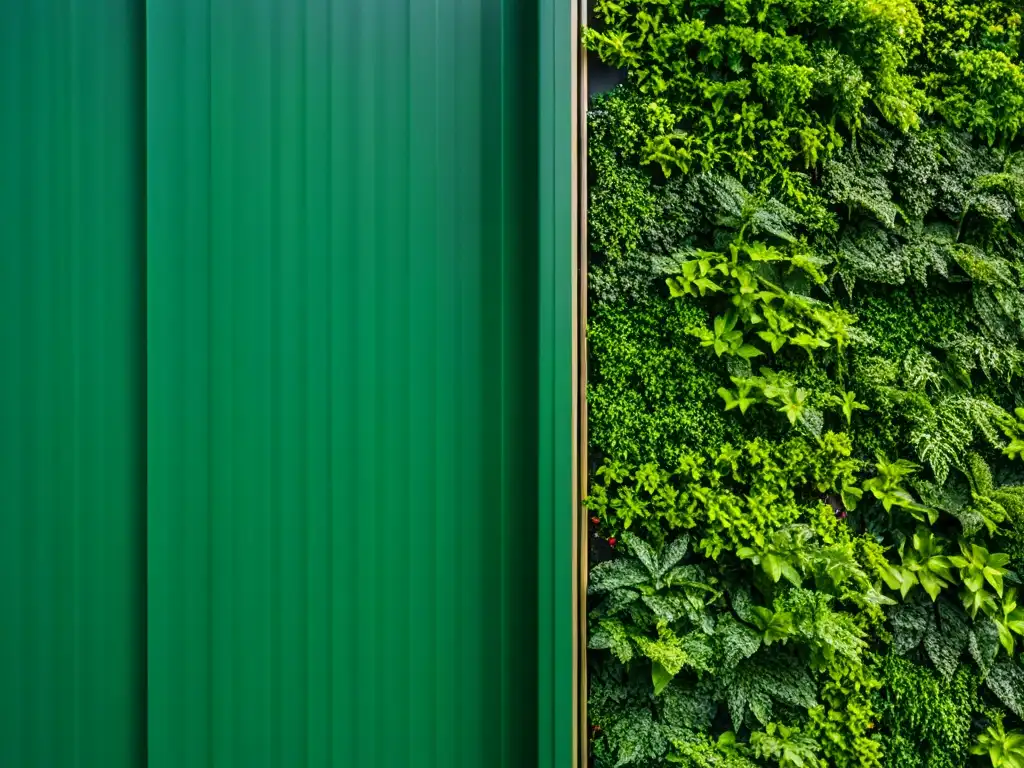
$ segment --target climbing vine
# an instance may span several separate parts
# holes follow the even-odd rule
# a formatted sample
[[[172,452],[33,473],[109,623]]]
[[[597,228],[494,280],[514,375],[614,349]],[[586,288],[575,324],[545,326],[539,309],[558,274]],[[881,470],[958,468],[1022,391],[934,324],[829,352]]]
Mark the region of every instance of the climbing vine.
[[[590,192],[589,369],[591,564],[589,595],[590,749],[595,768],[663,766],[895,768],[981,766],[1024,768],[1024,204],[1024,25],[1019,4],[1008,0],[597,0],[582,41],[591,54],[624,73],[624,83],[592,98],[589,115]]]

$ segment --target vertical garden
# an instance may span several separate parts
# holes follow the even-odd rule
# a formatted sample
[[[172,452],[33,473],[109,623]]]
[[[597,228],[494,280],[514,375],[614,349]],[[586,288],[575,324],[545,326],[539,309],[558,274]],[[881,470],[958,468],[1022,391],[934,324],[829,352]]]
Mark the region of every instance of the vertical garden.
[[[590,739],[594,766],[867,767],[1024,766],[1024,227],[1024,26],[1019,0],[596,0],[583,43],[593,56],[625,73],[624,83],[591,99],[589,115],[589,404],[591,529],[588,646]]]

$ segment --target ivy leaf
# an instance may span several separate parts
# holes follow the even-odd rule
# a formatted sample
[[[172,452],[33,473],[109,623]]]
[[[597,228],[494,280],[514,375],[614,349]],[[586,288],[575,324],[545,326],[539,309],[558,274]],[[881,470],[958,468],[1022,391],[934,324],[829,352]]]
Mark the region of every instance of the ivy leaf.
[[[923,588],[933,601],[937,599],[943,587],[946,583],[929,570],[922,570],[917,574]]]
[[[694,285],[696,285],[701,297],[705,296],[709,292],[719,292],[723,290],[722,287],[710,279],[705,277],[701,277],[694,280]]]
[[[765,331],[759,331],[757,334],[761,339],[770,345],[773,353],[778,353],[788,341],[787,335],[771,330]]]
[[[1000,622],[996,622],[996,625],[1000,643],[1006,649],[1007,653],[1012,657],[1015,645],[1015,640],[1012,633],[1005,623]]]
[[[984,589],[973,591],[969,589],[961,589],[962,604],[972,619],[976,618],[979,612],[987,613],[994,612],[997,606],[995,596],[991,593]]]

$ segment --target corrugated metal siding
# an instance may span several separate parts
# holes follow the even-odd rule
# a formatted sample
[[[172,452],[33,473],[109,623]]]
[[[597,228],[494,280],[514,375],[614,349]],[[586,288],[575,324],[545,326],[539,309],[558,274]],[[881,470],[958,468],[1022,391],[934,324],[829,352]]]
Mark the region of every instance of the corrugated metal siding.
[[[145,577],[144,246],[143,7],[131,0],[95,0],[87,4],[35,0],[4,5],[0,18],[0,613],[0,766],[15,768],[126,768],[145,764]]]
[[[537,121],[537,6],[512,0],[252,0],[149,0],[148,15],[150,765],[156,768],[300,766],[527,768],[538,764],[538,725],[545,743],[543,765],[567,766],[560,698],[537,720],[538,699],[555,694],[550,680],[538,691],[538,556],[570,555],[557,514],[573,478],[550,480],[567,467],[557,447],[537,453],[537,440],[571,446],[570,389],[552,370],[565,347],[545,346],[541,373],[537,349],[572,316],[554,295],[561,272],[558,233],[544,247],[550,274],[537,272]],[[558,591],[540,626],[564,607],[542,652],[564,670],[573,611]],[[557,378],[538,412],[538,375]],[[545,302],[538,321],[537,296],[543,282]]]
[[[574,300],[578,281],[575,232],[577,204],[576,68],[578,29],[578,0],[539,0],[538,100],[539,162],[538,196],[539,222],[538,235],[539,399],[539,506],[538,633],[539,665],[538,731],[540,768],[566,768],[579,764],[576,739],[587,739],[578,729],[578,680],[583,629],[576,626],[578,596],[573,588],[578,579],[580,544],[578,540],[575,451],[577,421],[572,409],[576,395],[574,376],[577,308]]]

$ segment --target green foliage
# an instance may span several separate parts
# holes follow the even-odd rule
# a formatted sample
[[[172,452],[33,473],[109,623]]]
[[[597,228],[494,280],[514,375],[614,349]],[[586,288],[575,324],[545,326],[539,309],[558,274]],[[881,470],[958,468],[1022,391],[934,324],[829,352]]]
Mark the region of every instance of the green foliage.
[[[696,306],[650,297],[637,304],[620,303],[601,305],[589,320],[588,335],[593,364],[588,381],[589,429],[592,445],[606,455],[630,462],[656,461],[671,465],[683,446],[699,447],[721,443],[727,432],[727,420],[715,403],[716,375],[690,343],[689,329],[706,322],[706,313]]]
[[[968,669],[962,667],[947,681],[926,667],[896,656],[888,656],[881,663],[881,687],[875,694],[879,716],[878,729],[884,741],[891,744],[883,764],[888,768],[960,768],[967,763],[967,751],[971,742],[972,714],[977,705],[977,681]]]
[[[907,594],[915,585],[920,584],[932,601],[936,600],[942,589],[949,586],[952,581],[950,558],[944,555],[943,545],[930,530],[921,528],[912,537],[912,546],[905,550],[902,544],[899,550],[901,562],[897,569],[901,594],[905,598]]]
[[[644,124],[642,109],[635,99],[615,94],[596,98],[588,115],[588,137],[590,162],[594,171],[589,191],[588,230],[591,247],[608,259],[619,260],[638,249],[642,242],[642,234],[656,214],[656,196],[646,175],[629,163],[631,156],[631,143],[637,141],[651,126]]]
[[[1003,660],[993,665],[985,679],[987,686],[1003,705],[1019,719],[1024,718],[1024,672],[1019,663],[1012,660]]]
[[[923,80],[939,112],[958,127],[970,128],[990,142],[1014,138],[1024,124],[1024,72],[1020,65],[1022,18],[1019,4],[1000,0],[919,0],[918,4],[925,27],[924,48],[926,67]]]
[[[971,754],[986,755],[991,761],[993,768],[1024,768],[1024,731],[1006,731],[1000,718],[979,735],[976,743],[971,749]]]
[[[658,694],[684,666],[702,670],[708,669],[712,650],[702,633],[693,630],[706,628],[705,601],[717,595],[706,573],[698,566],[679,564],[689,546],[687,537],[674,539],[659,556],[642,540],[627,533],[622,538],[634,556],[608,561],[597,566],[591,572],[589,593],[607,596],[591,615],[592,623],[588,648],[609,649],[618,660],[625,663],[637,657],[645,657],[651,664],[654,693]],[[689,630],[681,636],[672,628]]]
[[[818,757],[818,746],[814,739],[796,728],[770,722],[765,731],[751,733],[750,745],[753,753],[758,758],[770,759],[782,768],[808,768],[819,767],[823,768],[826,764]]]
[[[589,116],[589,427],[591,470],[588,506],[598,537],[617,540],[591,572],[589,599],[592,752],[596,766],[959,768],[967,765],[1020,766],[1024,741],[1024,606],[1020,584],[1024,563],[1024,24],[1019,3],[1007,0],[597,0],[583,44],[606,63],[626,70],[626,83],[593,99]]]
[[[922,24],[915,7],[907,0],[840,2],[836,0],[793,0],[772,3],[750,2],[703,3],[693,7],[661,0],[597,0],[593,9],[600,25],[585,31],[584,44],[614,66],[628,68],[632,85],[644,99],[649,119],[658,128],[636,138],[634,146],[641,163],[658,165],[666,175],[695,168],[728,167],[742,176],[761,166],[783,174],[795,162],[810,168],[844,144],[844,135],[860,126],[868,104],[892,122],[905,128],[917,125],[926,96],[907,71],[912,45],[921,38]]]
[[[826,494],[840,494],[854,486],[857,463],[850,458],[850,446],[846,436],[828,433],[820,438],[794,437],[777,445],[759,438],[738,448],[726,443],[716,453],[682,452],[671,472],[651,463],[632,468],[610,459],[596,472],[587,506],[611,534],[642,527],[649,540],[661,541],[666,530],[693,529],[698,536],[696,548],[714,561],[723,550],[736,552],[741,558],[753,560],[774,583],[784,574],[795,583],[813,574],[813,560],[786,561],[786,551],[808,551],[813,540],[829,546],[850,541],[848,533],[836,520],[833,508],[823,501]]]

